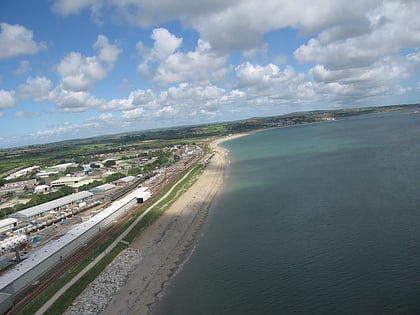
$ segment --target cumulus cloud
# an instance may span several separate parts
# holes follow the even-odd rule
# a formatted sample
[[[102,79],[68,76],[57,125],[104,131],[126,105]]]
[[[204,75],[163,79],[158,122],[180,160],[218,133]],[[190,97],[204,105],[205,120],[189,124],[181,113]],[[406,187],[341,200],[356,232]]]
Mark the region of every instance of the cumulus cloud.
[[[155,116],[158,118],[163,119],[173,119],[178,112],[179,111],[172,106],[166,106],[156,112]]]
[[[186,53],[177,52],[168,56],[158,67],[154,79],[157,83],[164,84],[193,80],[198,83],[206,83],[223,78],[227,73],[227,68],[225,70],[226,56],[217,54],[212,51],[209,43],[199,40],[195,51],[191,51]]]
[[[276,65],[272,64],[268,64],[264,66],[247,62],[237,66],[235,69],[237,80],[237,87],[245,91],[248,99],[259,99],[260,102],[272,103],[274,99],[277,103],[282,100],[290,102],[305,101],[313,99],[315,92],[314,88],[308,77],[304,74],[298,73],[291,67],[287,65],[283,71]]]
[[[410,91],[403,88],[398,84],[408,78],[412,72],[420,70],[420,63],[414,59],[410,58],[411,54],[406,57],[401,56],[391,57],[387,57],[372,64],[366,67],[361,67],[346,69],[331,70],[321,65],[317,65],[311,69],[312,76],[320,94],[341,103],[345,102],[366,100],[373,97],[387,95],[397,95]]]
[[[145,90],[139,89],[131,92],[127,98],[119,99],[113,99],[101,105],[101,111],[125,111],[133,109],[139,106],[148,109],[153,109],[157,107],[157,95],[153,91],[149,89]]]
[[[302,0],[298,1],[278,0],[257,1],[251,0],[245,0],[231,5],[227,4],[223,10],[208,13],[204,19],[200,16],[189,18],[189,25],[198,30],[202,39],[210,42],[214,49],[223,50],[249,49],[263,44],[261,40],[263,34],[284,28],[292,28],[298,30],[303,34],[315,34],[336,25],[350,25],[354,32],[361,32],[354,26],[366,24],[365,12],[372,9],[381,4],[381,0],[355,1],[337,0],[333,1],[317,0]],[[349,32],[349,27],[339,32],[335,32],[336,39]]]
[[[349,1],[345,0],[302,0],[298,1],[280,0],[257,1],[253,0],[219,0],[189,1],[151,0],[142,1],[136,0],[111,0],[102,3],[103,8],[112,9],[113,14],[121,21],[143,27],[149,27],[164,22],[175,20],[180,20],[185,25],[198,31],[202,40],[209,43],[212,49],[226,51],[242,49],[252,49],[262,44],[261,38],[263,34],[284,28],[294,28],[305,34],[315,34],[320,33],[318,40],[324,45],[341,40],[374,33],[389,22],[398,27],[395,32],[401,36],[403,41],[417,41],[418,32],[416,14],[419,10],[418,1],[384,0]],[[69,14],[78,13],[81,9],[98,7],[97,3],[91,0],[80,0],[70,2],[61,0],[55,2],[55,7],[63,7],[62,12]]]
[[[137,119],[143,116],[145,111],[144,110],[143,108],[139,107],[131,110],[125,111],[122,112],[122,116],[124,119],[131,120]]]
[[[380,59],[388,56],[397,54],[401,48],[413,48],[418,47],[420,40],[420,23],[416,17],[416,12],[420,11],[420,3],[412,1],[405,2],[391,1],[384,1],[384,4],[367,13],[364,25],[356,26],[354,24],[334,26],[321,33],[318,38],[313,38],[306,44],[301,46],[295,51],[294,56],[301,63],[314,62],[321,64],[330,69],[340,69],[362,67],[368,66]],[[357,27],[366,31],[354,32],[350,32]],[[336,33],[345,33],[347,36],[338,36],[338,41]]]
[[[298,1],[280,0],[267,0],[262,2],[253,0],[218,0],[192,1],[148,0],[144,1],[134,0],[119,1],[111,0],[101,4],[106,8],[111,9],[118,19],[137,26],[148,27],[164,22],[174,20],[181,20],[184,24],[197,30],[203,40],[210,42],[215,49],[244,49],[251,48],[260,43],[261,34],[284,27],[291,27],[298,28],[307,33],[315,33],[337,22],[359,21],[363,19],[364,12],[380,4],[381,0],[355,1],[337,0],[333,1],[317,0],[302,0]],[[98,5],[89,0],[79,0],[74,3],[64,5],[66,1],[61,0],[55,2],[55,7],[63,7],[60,11],[69,14],[79,13],[82,9],[89,7],[93,10],[98,10]]]
[[[166,58],[174,52],[181,46],[182,42],[182,38],[179,38],[172,34],[166,29],[162,28],[154,28],[150,37],[154,40],[154,44],[151,49],[147,49],[142,42],[138,42],[136,46],[139,52],[143,57],[143,60],[138,67],[138,69],[143,75],[147,76],[149,73],[149,67],[156,62],[160,62]]]
[[[178,51],[182,43],[182,38],[178,38],[165,29],[159,28],[153,30],[151,37],[154,41],[153,47],[148,50],[143,43],[138,43],[137,47],[141,55],[143,55],[143,60],[138,67],[139,71],[145,76],[152,76],[154,81],[162,85],[192,80],[203,83],[222,78],[227,73],[227,69],[224,68],[227,56],[215,53],[208,42],[198,40],[196,49],[185,53]]]
[[[19,98],[30,99],[37,102],[48,101],[50,98],[50,93],[52,86],[52,82],[45,77],[34,77],[36,78],[29,77],[24,84],[19,85],[17,90]]]
[[[104,104],[106,100],[99,99],[92,95],[88,92],[82,91],[70,91],[57,87],[52,93],[50,100],[52,103],[59,107],[61,111],[66,112],[81,112],[85,111],[90,108],[98,108]]]
[[[44,102],[52,104],[58,107],[59,110],[63,112],[82,112],[94,108],[98,109],[105,106],[106,100],[98,98],[86,91],[74,91],[63,88],[62,83],[53,88],[53,84],[52,81],[45,77],[29,77],[24,84],[19,85],[17,89],[16,97],[20,99],[30,99],[36,102]]]
[[[0,23],[0,59],[13,58],[22,55],[29,55],[34,54],[46,48],[45,44],[35,42],[33,38],[33,32],[29,30],[23,26],[17,24],[13,25],[6,23]]]
[[[86,91],[90,90],[95,82],[106,77],[113,66],[122,50],[116,46],[109,43],[108,38],[100,34],[93,46],[97,51],[97,55],[88,57],[83,56],[78,52],[73,52],[64,57],[63,59],[57,67],[57,71],[61,77],[61,81],[63,89],[71,91]]]
[[[53,3],[54,12],[65,16],[79,13],[88,8],[105,17],[112,11],[111,21],[153,28],[150,34],[151,42],[137,42],[137,49],[140,59],[136,69],[153,84],[151,89],[127,89],[127,96],[105,100],[90,93],[95,84],[109,75],[121,52],[117,43],[110,43],[107,37],[99,35],[93,46],[95,53],[88,56],[79,52],[72,52],[64,56],[55,69],[60,77],[55,86],[46,77],[30,77],[14,91],[0,91],[0,108],[14,107],[18,98],[54,104],[62,112],[77,112],[95,109],[103,112],[90,123],[110,125],[121,119],[119,127],[136,125],[141,120],[142,126],[157,127],[157,122],[164,119],[173,122],[203,122],[241,113],[242,117],[247,114],[264,113],[262,109],[286,108],[282,111],[303,109],[299,105],[314,104],[325,106],[371,100],[378,96],[403,94],[419,88],[415,81],[405,85],[412,76],[420,71],[420,21],[416,15],[420,10],[420,1],[376,0],[357,1],[339,0],[269,0],[265,1],[237,0],[172,1],[168,0],[110,0],[104,1],[82,0],[70,1],[58,0]],[[179,21],[185,27],[195,30],[199,38],[195,47],[185,47],[190,43],[177,33],[155,25],[168,21]],[[300,34],[295,48],[287,44],[287,50],[295,51],[293,56],[283,54],[281,41],[274,43],[272,37],[285,28],[294,30],[289,34]],[[43,47],[33,40],[32,32],[20,26],[12,28],[26,34],[26,43],[32,43],[32,54]],[[22,62],[19,68],[22,74],[28,71],[29,63]],[[304,66],[290,66],[292,57]],[[1,47],[6,33],[3,29],[0,38]],[[270,33],[270,40],[265,41],[264,35]],[[83,128],[92,126],[86,123]],[[238,54],[241,58],[238,65]]]
[[[151,37],[154,41],[154,45],[151,54],[153,59],[162,60],[164,59],[178,49],[182,43],[183,38],[178,38],[172,34],[166,29],[162,28],[157,28],[152,31]]]
[[[13,91],[0,90],[0,109],[12,108],[16,106],[17,102],[16,95],[17,94]]]
[[[221,111],[224,106],[235,106],[240,102],[245,100],[245,93],[236,89],[231,91],[212,85],[201,85],[185,83],[180,83],[179,85],[170,87],[166,90],[164,90],[159,93],[155,93],[150,90],[137,90],[130,93],[128,97],[124,99],[115,99],[108,102],[101,108],[103,110],[122,111],[122,119],[128,123],[139,120],[151,127],[158,127],[157,122],[161,120],[170,121],[174,124],[185,123],[186,118],[192,123],[206,122],[217,117],[221,117]]]
[[[226,90],[213,85],[207,85],[203,86],[199,85],[194,85],[186,83],[182,83],[177,86],[173,86],[169,88],[165,94],[162,94],[163,98],[166,102],[181,103],[195,104],[198,106],[204,106],[208,105],[212,103],[218,102],[221,97],[226,94]]]

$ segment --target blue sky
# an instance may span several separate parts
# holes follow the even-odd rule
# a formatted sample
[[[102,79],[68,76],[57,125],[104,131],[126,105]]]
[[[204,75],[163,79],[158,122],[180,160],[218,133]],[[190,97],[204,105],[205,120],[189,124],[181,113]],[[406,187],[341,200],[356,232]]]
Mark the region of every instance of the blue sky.
[[[39,1],[3,0],[0,5],[0,147],[4,148],[138,130],[232,120],[316,109],[330,109],[420,102],[420,0],[371,0],[359,1],[337,0],[201,0],[174,1],[170,0],[59,0]]]

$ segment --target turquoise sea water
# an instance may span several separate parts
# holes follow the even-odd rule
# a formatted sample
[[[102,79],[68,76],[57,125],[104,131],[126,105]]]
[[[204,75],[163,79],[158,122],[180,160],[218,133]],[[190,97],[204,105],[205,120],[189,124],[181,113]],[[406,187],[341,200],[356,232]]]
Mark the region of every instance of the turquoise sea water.
[[[420,314],[420,115],[390,114],[361,116],[341,121],[268,130],[226,142],[224,146],[230,150],[230,165],[223,192],[217,201],[194,251],[179,271],[167,285],[160,303],[153,308],[155,314]]]

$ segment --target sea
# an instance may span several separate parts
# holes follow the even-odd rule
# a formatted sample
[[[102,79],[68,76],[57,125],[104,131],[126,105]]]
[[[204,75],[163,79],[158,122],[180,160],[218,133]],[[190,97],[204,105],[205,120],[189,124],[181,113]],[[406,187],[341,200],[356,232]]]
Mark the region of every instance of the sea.
[[[165,286],[160,302],[153,307],[153,314],[397,314],[420,314],[420,114],[399,112],[358,116],[336,121],[265,130],[222,143],[229,151],[229,162],[223,192],[219,195],[197,242],[189,257]]]

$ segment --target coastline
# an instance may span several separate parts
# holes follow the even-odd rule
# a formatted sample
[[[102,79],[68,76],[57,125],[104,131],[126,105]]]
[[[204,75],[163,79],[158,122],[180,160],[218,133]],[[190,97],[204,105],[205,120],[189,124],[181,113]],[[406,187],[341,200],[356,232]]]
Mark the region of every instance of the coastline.
[[[151,225],[144,230],[128,248],[141,252],[142,257],[130,273],[126,282],[115,294],[105,309],[101,314],[150,314],[155,304],[159,302],[160,296],[164,289],[165,285],[188,257],[196,243],[198,233],[205,222],[215,197],[221,192],[225,175],[225,171],[228,164],[228,150],[222,147],[221,143],[248,134],[243,133],[215,139],[210,144],[214,154],[203,172],[192,186],[185,192]]]

